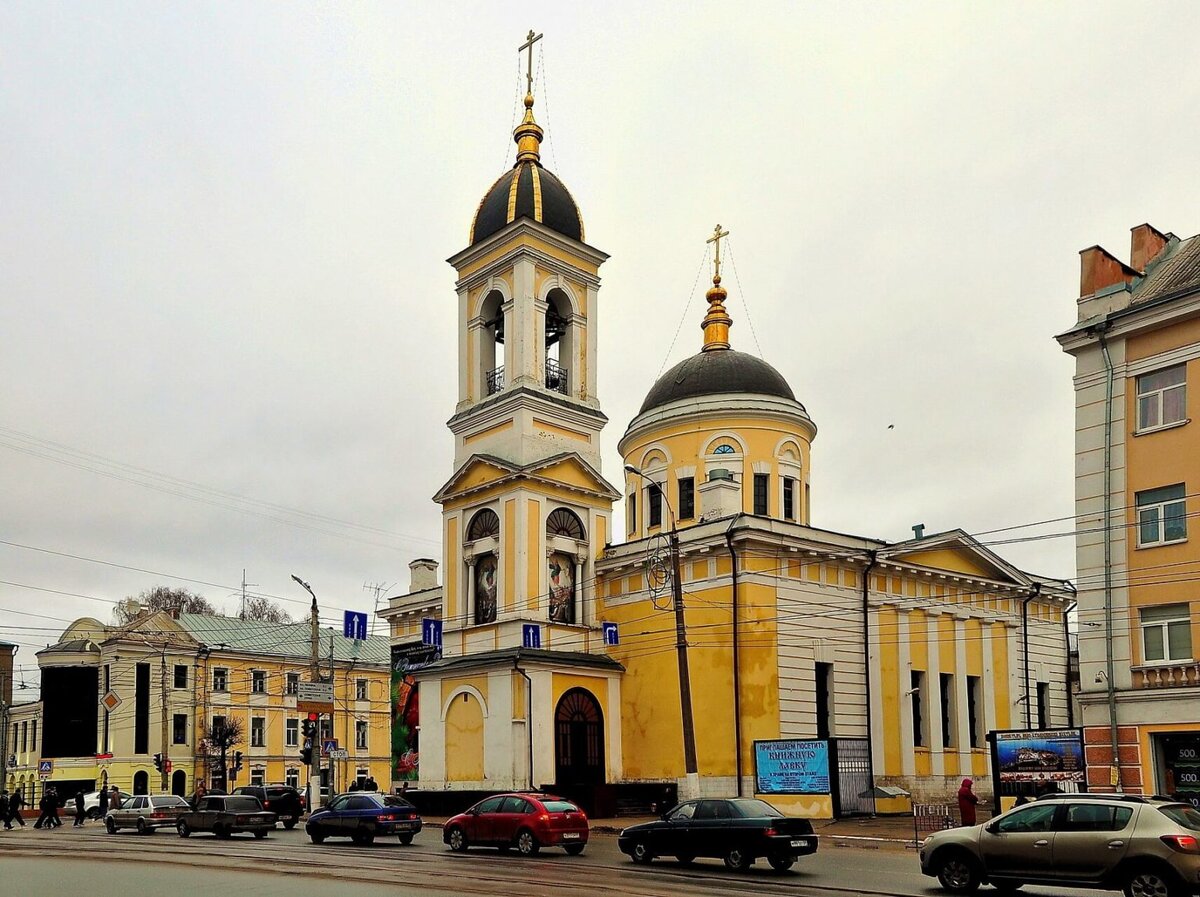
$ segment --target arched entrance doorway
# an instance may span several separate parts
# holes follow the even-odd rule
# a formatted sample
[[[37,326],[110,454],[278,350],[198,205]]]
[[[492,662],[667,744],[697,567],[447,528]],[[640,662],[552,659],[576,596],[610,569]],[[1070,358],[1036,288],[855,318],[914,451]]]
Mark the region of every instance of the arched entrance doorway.
[[[555,716],[556,785],[561,786],[597,785],[605,783],[604,726],[601,708],[592,694],[581,688],[572,688],[563,695],[558,704]]]
[[[186,773],[182,770],[176,770],[172,775],[172,794],[182,797],[186,796]]]
[[[148,773],[145,771],[138,771],[133,778],[133,795],[145,795],[149,793],[148,788]]]

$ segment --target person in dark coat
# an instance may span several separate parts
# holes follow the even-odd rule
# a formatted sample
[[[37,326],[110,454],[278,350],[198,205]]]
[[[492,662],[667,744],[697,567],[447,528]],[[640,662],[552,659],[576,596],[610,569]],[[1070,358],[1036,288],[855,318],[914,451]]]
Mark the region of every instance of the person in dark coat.
[[[368,792],[377,792],[379,789],[376,781],[372,776],[368,776],[361,789]]]
[[[73,827],[82,827],[85,823],[85,799],[83,790],[79,790],[74,798],[75,810],[75,819],[73,823]]]
[[[50,805],[51,822],[54,828],[62,827],[62,822],[58,812],[60,806],[59,797],[56,787],[49,788],[51,798]]]
[[[44,792],[38,803],[38,807],[40,814],[34,826],[35,829],[50,828],[52,827],[50,810],[49,809],[52,803],[49,788]]]
[[[12,829],[12,822],[15,821],[19,823],[21,827],[26,826],[21,815],[21,810],[25,804],[24,798],[21,789],[19,788],[14,792],[9,801],[9,805],[8,814],[5,820],[5,825],[6,829]]]
[[[0,790],[0,820],[3,820],[6,828],[11,829],[11,825],[8,820],[9,806],[9,796],[7,790]]]
[[[976,806],[980,801],[973,791],[973,781],[969,778],[964,778],[957,794],[961,825],[966,826],[972,826],[976,824]]]
[[[109,793],[107,787],[101,787],[98,794],[98,819],[103,820],[107,814]]]

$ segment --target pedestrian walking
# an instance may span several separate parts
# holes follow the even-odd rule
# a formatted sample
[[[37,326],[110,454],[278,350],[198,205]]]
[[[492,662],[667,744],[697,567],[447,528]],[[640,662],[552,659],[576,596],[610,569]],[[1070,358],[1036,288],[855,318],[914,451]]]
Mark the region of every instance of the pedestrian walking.
[[[120,808],[122,804],[120,792],[117,786],[113,785],[110,792],[109,808],[114,810]]]
[[[10,799],[7,790],[0,790],[0,820],[3,820],[6,829],[11,829],[11,825],[8,820],[9,806]]]
[[[40,812],[39,817],[35,823],[34,829],[51,828],[49,807],[51,803],[48,789],[45,789],[38,803],[38,808]]]
[[[62,827],[62,822],[59,816],[59,796],[56,787],[50,787],[49,792],[51,797],[50,802],[50,822],[54,828]]]
[[[18,822],[22,828],[25,824],[20,812],[25,805],[25,802],[22,791],[19,787],[10,798],[9,803],[8,815],[5,820],[5,828],[11,830],[13,821]]]
[[[961,826],[972,826],[976,824],[976,806],[980,801],[973,791],[973,781],[969,778],[964,778],[957,794]]]
[[[98,817],[101,821],[105,818],[108,806],[108,799],[109,793],[107,787],[101,787],[98,793]]]
[[[83,791],[79,790],[74,799],[76,813],[73,827],[82,827],[85,823],[85,800]]]

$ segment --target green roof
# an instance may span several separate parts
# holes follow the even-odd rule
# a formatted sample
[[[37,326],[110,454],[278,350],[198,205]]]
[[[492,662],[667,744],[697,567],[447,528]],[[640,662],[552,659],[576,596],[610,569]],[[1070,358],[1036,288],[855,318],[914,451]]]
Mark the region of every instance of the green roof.
[[[236,617],[190,614],[180,614],[178,622],[192,637],[209,648],[223,647],[238,652],[307,659],[311,657],[311,625],[307,622],[280,624],[241,620]],[[335,661],[390,665],[390,643],[387,637],[377,636],[358,641],[346,638],[336,630],[323,627],[320,631],[320,654],[323,661],[328,661],[331,639]]]

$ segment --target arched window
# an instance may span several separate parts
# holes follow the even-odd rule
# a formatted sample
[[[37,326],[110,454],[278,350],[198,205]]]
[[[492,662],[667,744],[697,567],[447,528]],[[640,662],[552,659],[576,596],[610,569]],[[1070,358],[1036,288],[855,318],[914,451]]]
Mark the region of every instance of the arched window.
[[[548,536],[561,536],[583,542],[586,538],[584,527],[578,516],[571,510],[564,508],[557,508],[548,516],[546,529]]]
[[[493,510],[486,508],[476,513],[469,524],[467,535],[467,540],[473,542],[481,539],[498,537],[500,529],[500,522],[498,516]]]
[[[546,388],[567,395],[571,395],[570,372],[574,350],[575,330],[572,324],[572,307],[568,296],[562,289],[554,288],[547,295],[547,307],[545,321],[546,359]]]
[[[605,781],[604,723],[601,708],[593,695],[583,688],[572,688],[563,695],[556,709],[555,722],[556,784],[561,785],[601,784]]]
[[[505,383],[504,356],[505,326],[503,306],[504,302],[502,294],[497,290],[492,290],[484,299],[480,308],[480,317],[483,323],[480,357],[481,373],[485,397],[503,390]]]
[[[147,771],[138,771],[133,778],[133,795],[145,795],[149,793],[148,782],[149,784],[149,777]]]
[[[733,446],[727,443],[722,443],[713,450],[712,455],[736,454],[736,450]]]

